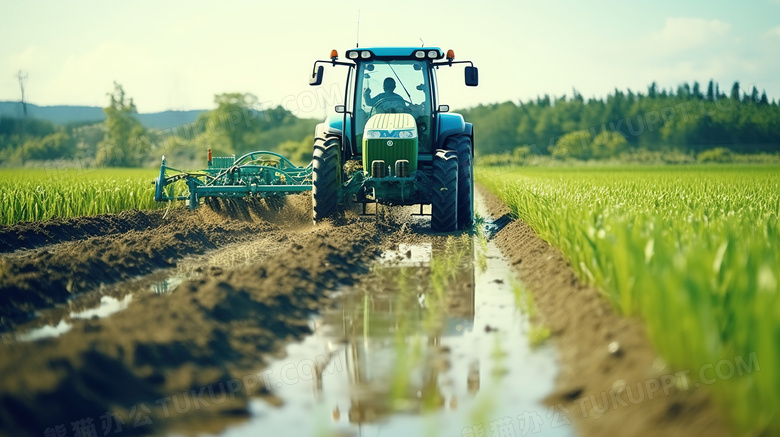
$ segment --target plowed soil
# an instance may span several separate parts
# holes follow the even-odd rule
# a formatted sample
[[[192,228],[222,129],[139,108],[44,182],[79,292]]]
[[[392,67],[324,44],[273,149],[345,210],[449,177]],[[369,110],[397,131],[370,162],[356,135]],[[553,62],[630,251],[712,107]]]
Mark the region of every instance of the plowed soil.
[[[283,345],[310,333],[310,315],[329,304],[331,293],[362,278],[378,253],[402,242],[435,240],[423,227],[392,220],[351,216],[317,226],[311,226],[309,196],[291,196],[281,209],[258,203],[246,208],[230,203],[198,210],[144,211],[0,227],[0,392],[0,435],[74,435],[75,430],[95,426],[99,435],[162,433],[185,422],[197,430],[219,431],[222,421],[247,416],[250,397],[261,396],[274,403],[274,397],[257,377],[271,355],[279,352]],[[557,392],[550,396],[550,404],[565,406],[582,435],[726,435],[704,391],[679,391],[650,402],[582,418],[575,400],[611,388],[617,378],[629,383],[647,377],[655,358],[638,321],[616,316],[596,292],[580,285],[559,253],[537,237],[524,224],[512,221],[496,198],[488,198],[491,211],[505,226],[494,237],[536,296],[539,310],[561,352],[562,369]],[[106,318],[76,319],[67,315],[106,295],[120,296],[133,293],[129,307]],[[60,336],[33,341],[15,341],[19,333],[42,324],[55,324],[61,319],[73,325],[70,331]],[[179,274],[184,270],[189,278],[169,293],[149,292],[150,277]],[[620,355],[607,352],[610,341],[620,342]],[[187,407],[175,403],[182,393],[189,394]]]

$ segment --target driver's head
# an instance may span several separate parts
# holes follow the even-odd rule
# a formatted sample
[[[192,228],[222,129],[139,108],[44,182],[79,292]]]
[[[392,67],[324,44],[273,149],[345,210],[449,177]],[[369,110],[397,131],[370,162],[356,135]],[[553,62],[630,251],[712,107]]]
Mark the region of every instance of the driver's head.
[[[389,77],[384,80],[383,84],[383,88],[385,92],[391,92],[395,89],[396,85],[395,81],[393,78]]]

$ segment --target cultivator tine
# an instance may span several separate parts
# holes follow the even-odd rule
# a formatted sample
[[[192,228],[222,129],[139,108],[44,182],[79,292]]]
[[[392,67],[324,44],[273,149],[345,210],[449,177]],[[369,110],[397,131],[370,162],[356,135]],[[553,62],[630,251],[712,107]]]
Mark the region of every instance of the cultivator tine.
[[[204,200],[206,204],[211,210],[212,210],[218,213],[221,211],[221,207],[220,203],[218,199],[213,197],[208,197]]]
[[[281,210],[285,203],[285,198],[281,196],[270,196],[265,198],[266,205],[270,210],[277,211]]]

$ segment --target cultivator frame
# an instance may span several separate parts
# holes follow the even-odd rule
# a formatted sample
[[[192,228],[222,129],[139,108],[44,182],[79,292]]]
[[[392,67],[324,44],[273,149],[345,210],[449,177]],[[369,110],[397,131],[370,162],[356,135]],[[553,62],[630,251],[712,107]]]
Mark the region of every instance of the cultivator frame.
[[[159,202],[168,201],[188,201],[189,209],[196,209],[201,198],[239,198],[251,196],[264,197],[280,197],[288,194],[312,191],[312,164],[302,167],[297,166],[278,153],[267,151],[257,151],[248,153],[236,159],[235,155],[228,157],[212,157],[211,149],[208,149],[208,168],[197,171],[183,171],[167,166],[165,156],[162,157],[159,176],[155,180],[155,200]],[[188,188],[187,195],[177,195],[173,191],[173,184],[183,180]]]

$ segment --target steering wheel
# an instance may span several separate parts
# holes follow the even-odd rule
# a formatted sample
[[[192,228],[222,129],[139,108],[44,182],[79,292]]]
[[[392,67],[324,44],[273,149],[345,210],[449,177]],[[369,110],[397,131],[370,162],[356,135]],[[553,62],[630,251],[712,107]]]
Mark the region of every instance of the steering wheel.
[[[378,108],[383,107],[383,111],[380,113],[384,113],[401,111],[407,113],[412,114],[412,110],[409,106],[412,104],[401,97],[384,97],[375,102],[369,114],[369,118],[377,113]],[[382,106],[388,106],[385,108]]]

